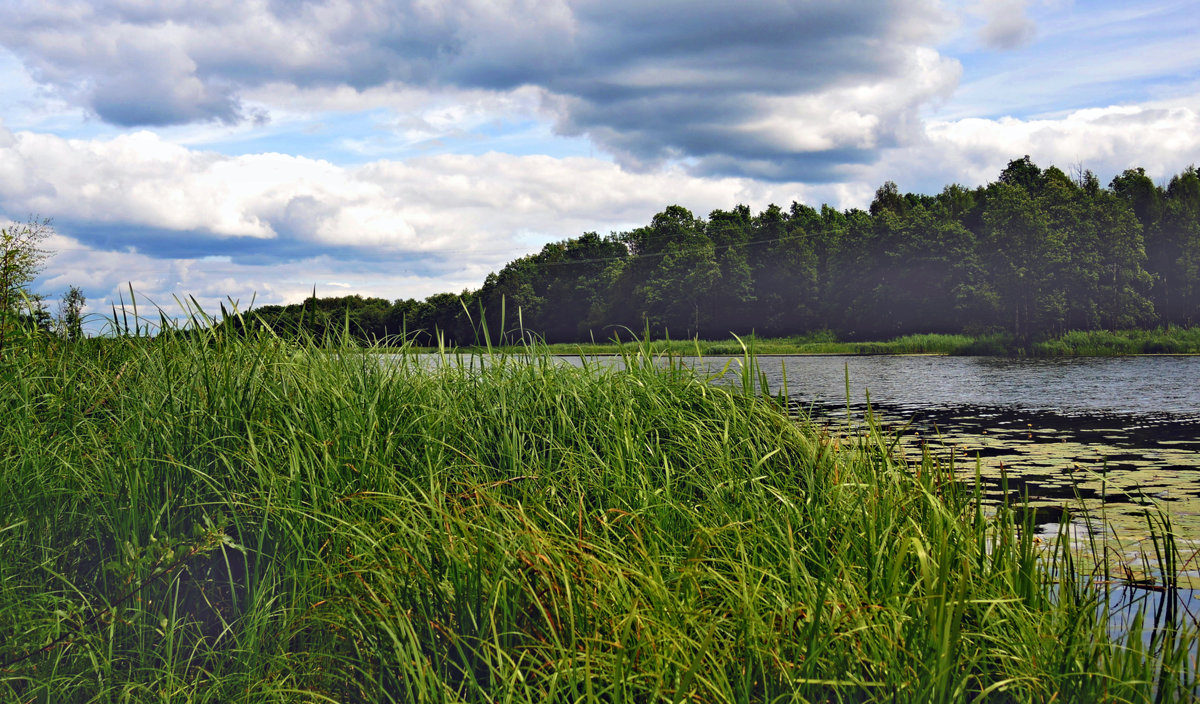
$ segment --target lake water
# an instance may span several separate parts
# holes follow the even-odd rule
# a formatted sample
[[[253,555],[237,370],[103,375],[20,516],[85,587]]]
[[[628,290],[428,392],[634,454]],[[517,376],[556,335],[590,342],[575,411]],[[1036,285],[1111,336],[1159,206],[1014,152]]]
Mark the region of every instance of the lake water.
[[[1097,413],[1159,416],[1165,414],[1186,422],[1200,423],[1200,356],[1148,356],[1113,358],[1021,359],[994,357],[899,356],[766,356],[757,358],[761,368],[775,389],[782,387],[785,371],[790,395],[800,402],[845,404],[845,378],[848,371],[852,403],[864,402],[868,391],[872,401],[895,408],[922,410],[934,408],[989,407],[1045,411],[1066,415]],[[703,361],[709,369],[720,369],[729,358],[711,358]]]
[[[756,360],[774,393],[785,387],[795,408],[832,427],[845,427],[849,400],[851,422],[861,423],[868,403],[885,425],[906,437],[900,447],[916,462],[925,450],[953,460],[964,480],[973,482],[977,468],[990,504],[1028,505],[1047,545],[1063,530],[1080,546],[1098,545],[1140,577],[1157,577],[1157,564],[1142,557],[1150,549],[1147,510],[1163,510],[1177,536],[1183,584],[1194,588],[1158,592],[1121,584],[1112,586],[1105,607],[1112,613],[1111,634],[1121,640],[1139,608],[1147,610],[1141,639],[1147,644],[1154,630],[1170,623],[1195,625],[1200,616],[1200,529],[1200,357],[1148,356],[1117,358],[1024,359],[988,357],[901,356],[763,356]],[[688,363],[714,373],[741,365],[738,358],[688,359]]]
[[[1144,525],[1144,506],[1151,501],[1169,507],[1181,531],[1200,540],[1200,356],[1147,356],[1114,358],[1026,359],[990,357],[899,356],[768,356],[757,360],[773,392],[786,386],[791,402],[821,422],[845,421],[848,377],[852,415],[861,418],[868,403],[890,428],[903,428],[910,452],[923,446],[945,454],[952,451],[961,468],[973,474],[977,461],[989,493],[998,500],[1002,472],[1007,476],[1011,502],[1028,493],[1042,523],[1055,523],[1055,507],[1074,504],[1103,510],[1110,525]],[[723,368],[731,358],[688,359],[712,373]]]
[[[923,449],[953,460],[964,478],[972,479],[978,467],[989,503],[1021,503],[1027,495],[1037,522],[1048,535],[1056,532],[1066,506],[1073,515],[1072,530],[1081,536],[1098,532],[1135,542],[1147,535],[1146,508],[1157,505],[1167,510],[1179,535],[1200,544],[1200,356],[1156,356],[1040,359],[891,355],[887,356],[761,356],[756,360],[774,394],[785,388],[797,413],[811,413],[817,422],[834,425],[847,423],[847,399],[854,419],[860,423],[868,404],[887,429],[904,432],[903,448],[911,459],[918,460]],[[736,357],[682,358],[685,363],[714,375],[729,366],[728,378],[737,374],[742,360]],[[579,365],[579,357],[563,359]]]
[[[785,390],[795,411],[827,424],[846,424],[849,404],[851,421],[862,423],[868,404],[887,429],[903,433],[902,447],[916,461],[924,449],[952,460],[966,478],[979,470],[989,502],[1019,503],[1028,495],[1037,523],[1054,532],[1066,506],[1076,515],[1075,528],[1084,533],[1098,524],[1131,536],[1145,534],[1147,506],[1167,507],[1179,533],[1200,543],[1200,356],[1152,356],[1034,359],[916,355],[843,356],[797,355],[763,355],[756,360],[772,394]],[[703,358],[684,357],[679,360],[714,377],[727,370],[726,378],[736,383],[742,358],[716,356]],[[619,357],[593,357],[593,363],[621,366]],[[583,364],[579,356],[562,356],[562,363]]]
[[[1027,496],[1036,521],[1048,535],[1056,532],[1066,506],[1072,514],[1071,529],[1077,534],[1141,540],[1147,533],[1146,507],[1165,508],[1179,535],[1200,546],[1200,356],[1148,356],[1093,358],[1024,359],[997,357],[900,356],[766,356],[756,358],[773,394],[785,388],[794,409],[830,426],[846,427],[848,401],[851,421],[861,423],[869,397],[871,410],[887,429],[902,433],[901,449],[915,462],[924,450],[953,461],[964,479],[973,479],[978,468],[989,503],[1022,503]],[[735,379],[742,360],[737,357],[684,358],[680,361],[714,376],[728,367],[728,378]],[[595,363],[621,365],[618,357],[596,357]],[[582,364],[580,357],[563,356],[563,363]],[[437,365],[439,357],[430,355],[427,362]]]

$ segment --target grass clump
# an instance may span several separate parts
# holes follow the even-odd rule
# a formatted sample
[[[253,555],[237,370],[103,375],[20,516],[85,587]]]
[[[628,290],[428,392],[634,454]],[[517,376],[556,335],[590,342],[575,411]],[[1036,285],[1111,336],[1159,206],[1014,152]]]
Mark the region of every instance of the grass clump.
[[[791,417],[758,385],[752,357],[746,356],[742,388],[719,387],[641,346],[621,347],[625,364],[570,367],[536,348],[519,355],[378,355],[349,345],[285,342],[268,336],[201,333],[98,340],[68,346],[46,339],[0,369],[0,701],[385,702],[1150,701],[1189,701],[1196,690],[1193,629],[1112,641],[1102,600],[1064,551],[1046,556],[1006,510],[987,518],[978,501],[936,458],[906,464],[875,426],[847,435]]]
[[[1167,329],[1107,331],[1103,330],[1069,332],[1059,337],[1034,344],[1033,354],[1040,356],[1116,356],[1142,354],[1200,354],[1200,327],[1188,328],[1175,327]]]

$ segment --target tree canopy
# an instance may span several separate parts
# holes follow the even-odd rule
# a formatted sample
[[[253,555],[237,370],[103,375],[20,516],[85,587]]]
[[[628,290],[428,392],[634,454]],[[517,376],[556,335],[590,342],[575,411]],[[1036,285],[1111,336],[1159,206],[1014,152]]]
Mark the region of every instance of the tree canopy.
[[[879,188],[868,210],[771,205],[756,215],[744,204],[701,217],[678,205],[668,206],[644,227],[603,236],[593,232],[548,245],[488,276],[479,289],[397,301],[361,297],[311,298],[300,305],[260,307],[255,319],[281,331],[322,331],[349,323],[352,333],[369,340],[412,338],[419,344],[473,344],[486,335],[495,343],[533,333],[552,343],[608,339],[624,330],[679,337],[722,337],[735,334],[789,335],[828,329],[849,340],[928,332],[1007,333],[1023,344],[1071,329],[1107,329],[1200,323],[1200,175],[1193,166],[1158,186],[1140,169],[1126,170],[1104,188],[1093,173],[1080,169],[1074,178],[1056,167],[1040,168],[1027,157],[1011,161],[992,183],[973,188],[953,183],[936,195],[904,193],[890,180]]]

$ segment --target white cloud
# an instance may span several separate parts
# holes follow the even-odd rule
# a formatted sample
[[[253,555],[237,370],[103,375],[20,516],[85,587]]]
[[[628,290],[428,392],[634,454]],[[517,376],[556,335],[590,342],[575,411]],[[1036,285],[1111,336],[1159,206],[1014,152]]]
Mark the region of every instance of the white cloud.
[[[860,186],[855,200],[853,191],[843,191],[850,198],[842,203],[865,206],[874,190],[865,186],[892,179],[904,190],[933,193],[952,182],[973,186],[993,181],[1009,161],[1026,155],[1043,168],[1053,165],[1066,170],[1078,165],[1097,173],[1103,184],[1127,168],[1144,167],[1153,178],[1165,180],[1192,164],[1200,163],[1200,93],[1189,99],[1078,110],[1060,117],[1026,120],[1010,117],[994,119],[974,118],[928,121],[924,137],[900,149],[890,150],[880,162],[856,169],[845,185]],[[830,194],[831,190],[819,190],[820,195]]]
[[[904,58],[911,64],[894,74],[871,83],[836,88],[801,97],[765,97],[752,101],[761,116],[737,127],[738,131],[753,134],[764,144],[776,144],[784,151],[809,152],[847,148],[869,150],[904,142],[921,131],[917,112],[922,105],[949,96],[957,83],[961,66],[931,50],[916,50]]]
[[[320,160],[270,153],[232,157],[182,147],[146,131],[104,140],[76,140],[0,128],[0,210],[12,214],[32,212],[55,218],[65,238],[51,247],[60,252],[48,265],[41,289],[53,294],[71,284],[82,285],[93,301],[113,299],[131,282],[138,293],[166,306],[176,296],[194,295],[211,304],[225,296],[268,303],[293,302],[310,293],[314,282],[344,282],[361,294],[398,298],[478,287],[489,272],[549,241],[643,225],[667,204],[680,203],[702,215],[743,202],[758,208],[804,198],[805,188],[797,184],[766,184],[739,178],[698,178],[677,168],[646,174],[630,173],[603,159],[507,155],[439,155],[343,168]]]
[[[714,203],[798,194],[800,185],[767,186],[744,179],[700,179],[672,170],[651,174],[630,174],[605,160],[500,154],[427,156],[406,161],[379,161],[352,168],[304,157],[270,153],[230,157],[175,145],[147,131],[104,140],[68,140],[49,135],[0,130],[0,205],[9,212],[38,211],[74,221],[125,224],[154,229],[166,240],[181,232],[218,242],[228,238],[290,239],[327,246],[351,246],[414,252],[442,250],[451,245],[460,251],[509,245],[514,231],[538,231],[550,236],[569,236],[602,223],[641,221],[653,209],[675,200]]]
[[[440,276],[425,275],[402,263],[383,269],[363,270],[361,266],[324,256],[268,265],[241,264],[220,256],[198,259],[159,258],[135,252],[111,251],[95,248],[60,234],[46,244],[54,254],[34,287],[47,295],[51,310],[57,305],[57,298],[70,286],[81,286],[88,300],[89,330],[99,332],[111,314],[111,306],[131,303],[131,287],[140,313],[156,323],[159,308],[170,317],[182,317],[193,299],[209,314],[216,314],[221,304],[231,307],[231,300],[240,310],[259,305],[300,302],[316,289],[318,296],[344,295],[349,293],[393,299],[414,297],[420,299],[436,293],[477,287],[490,269],[475,264]]]
[[[979,169],[1001,167],[1009,160],[1027,154],[1043,166],[1080,164],[1097,172],[1114,174],[1133,166],[1144,166],[1149,173],[1170,176],[1200,158],[1200,100],[1193,100],[1190,105],[1172,105],[1116,106],[1078,110],[1062,118],[1023,121],[1010,118],[995,120],[969,119],[929,125],[931,142],[954,154],[971,155],[978,165],[971,170],[978,181]]]

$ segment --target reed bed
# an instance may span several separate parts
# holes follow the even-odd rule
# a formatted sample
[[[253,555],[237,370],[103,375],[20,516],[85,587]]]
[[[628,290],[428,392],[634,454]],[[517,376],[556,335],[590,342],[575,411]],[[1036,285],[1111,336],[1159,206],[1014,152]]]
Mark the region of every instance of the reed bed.
[[[985,516],[977,493],[934,457],[906,463],[896,451],[896,440],[870,423],[850,434],[790,416],[759,382],[752,353],[744,356],[740,386],[720,387],[640,345],[622,346],[623,365],[566,366],[537,347],[515,354],[390,354],[324,340],[299,342],[202,330],[193,334],[64,343],[42,338],[0,363],[0,702],[856,702],[1191,701],[1196,690],[1196,629],[1187,622],[1113,638],[1106,595],[1066,548],[1046,550],[1004,510]]]
[[[655,354],[722,356],[742,354],[744,343],[751,342],[759,355],[866,355],[911,354],[978,356],[1022,356],[1045,357],[1078,356],[1114,356],[1160,354],[1200,355],[1200,327],[1173,327],[1152,329],[1070,331],[1028,344],[1023,344],[1008,333],[991,333],[975,335],[931,333],[909,335],[881,341],[842,341],[829,331],[816,331],[805,335],[775,338],[756,338],[752,335],[721,340],[656,340],[649,344]],[[583,344],[560,343],[545,348],[553,354],[620,355],[620,343],[604,342]],[[508,347],[509,352],[519,351],[520,347]]]
[[[1175,327],[1170,329],[1158,328],[1147,330],[1097,331],[1075,331],[1035,344],[1032,353],[1039,356],[1114,356],[1144,354],[1200,354],[1200,327]]]

